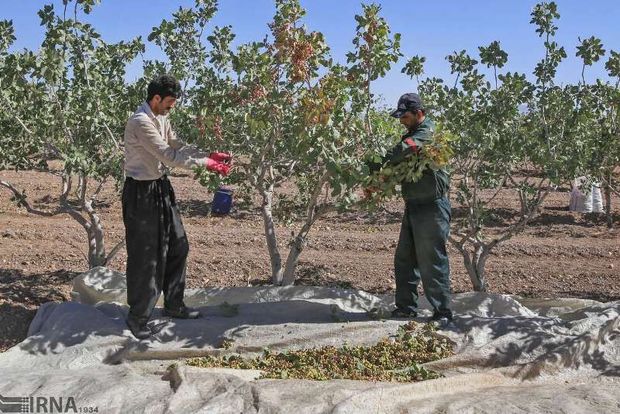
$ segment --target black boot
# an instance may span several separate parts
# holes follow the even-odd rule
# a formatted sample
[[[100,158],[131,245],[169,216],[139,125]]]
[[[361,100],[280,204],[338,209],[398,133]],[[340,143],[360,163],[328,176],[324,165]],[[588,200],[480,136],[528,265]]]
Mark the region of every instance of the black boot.
[[[414,310],[410,308],[398,308],[398,307],[391,312],[391,317],[394,318],[413,318],[417,317],[417,312]]]
[[[435,321],[445,319],[451,322],[453,318],[453,314],[451,310],[435,310],[432,317],[431,316],[431,320]]]
[[[199,311],[195,309],[187,307],[183,305],[179,308],[175,309],[170,309],[164,308],[163,313],[164,316],[181,319],[198,319],[201,315]]]
[[[429,322],[436,327],[440,329],[446,329],[453,326],[452,319],[453,321],[453,316],[452,311],[448,310],[444,310],[440,311],[436,310],[431,318]]]
[[[127,325],[132,333],[137,339],[141,340],[146,339],[150,337],[152,333],[148,327],[145,321],[140,321],[135,319],[129,316],[126,321]]]

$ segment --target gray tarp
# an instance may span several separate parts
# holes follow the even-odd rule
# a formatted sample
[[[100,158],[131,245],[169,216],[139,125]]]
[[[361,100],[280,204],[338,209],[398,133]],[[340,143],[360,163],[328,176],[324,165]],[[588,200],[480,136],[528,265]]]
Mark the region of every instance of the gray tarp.
[[[373,308],[380,313],[392,307],[392,298],[376,296],[361,291],[314,287],[260,287],[188,290],[185,303],[202,308],[204,318],[190,321],[164,319],[158,309],[152,323],[160,331],[152,340],[137,342],[125,327],[125,280],[123,275],[97,267],[74,280],[73,302],[43,304],[29,328],[29,338],[0,356],[0,393],[3,397],[42,396],[73,397],[79,407],[98,407],[100,413],[287,412],[381,413],[386,412],[580,412],[620,413],[620,302],[604,303],[573,299],[524,299],[501,295],[474,293],[454,295],[455,324],[441,332],[456,343],[456,356],[426,364],[446,377],[413,384],[348,381],[257,380],[259,372],[194,368],[183,365],[184,358],[221,352],[224,339],[233,344],[230,350],[253,356],[267,347],[272,350],[296,349],[327,345],[370,344],[395,333],[402,320],[377,320]],[[430,312],[424,311],[418,321],[423,322]]]

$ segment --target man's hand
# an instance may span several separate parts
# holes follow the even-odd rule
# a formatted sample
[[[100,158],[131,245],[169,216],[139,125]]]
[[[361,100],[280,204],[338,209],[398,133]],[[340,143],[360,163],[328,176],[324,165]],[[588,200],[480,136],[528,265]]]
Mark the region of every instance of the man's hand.
[[[232,163],[232,157],[229,153],[223,152],[211,152],[208,158],[219,163],[230,164]]]
[[[231,165],[216,161],[215,160],[211,158],[207,158],[206,160],[205,167],[209,170],[215,172],[220,175],[224,176],[228,176],[231,166]]]

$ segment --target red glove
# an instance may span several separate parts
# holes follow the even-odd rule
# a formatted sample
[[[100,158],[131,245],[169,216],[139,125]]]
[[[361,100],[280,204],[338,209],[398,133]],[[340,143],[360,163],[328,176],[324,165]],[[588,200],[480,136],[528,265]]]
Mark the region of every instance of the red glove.
[[[205,167],[209,170],[217,173],[223,176],[227,176],[229,173],[231,167],[230,165],[218,162],[211,158],[207,158],[206,160]]]
[[[209,156],[209,158],[217,162],[222,163],[228,164],[232,161],[232,157],[229,153],[223,152],[212,152]]]

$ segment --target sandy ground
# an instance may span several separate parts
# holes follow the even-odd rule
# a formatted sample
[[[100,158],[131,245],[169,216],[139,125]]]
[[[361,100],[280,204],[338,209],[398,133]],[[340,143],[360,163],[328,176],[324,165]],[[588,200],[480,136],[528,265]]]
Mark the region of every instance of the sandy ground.
[[[572,297],[591,298],[603,301],[620,299],[620,201],[613,198],[615,230],[608,230],[601,215],[568,212],[569,193],[566,187],[549,196],[541,213],[523,233],[499,246],[488,261],[489,291],[535,297]],[[29,214],[9,200],[11,193],[0,187],[0,352],[24,339],[29,324],[41,303],[68,300],[72,278],[87,269],[86,252],[86,233],[68,214],[49,218]],[[216,217],[208,215],[212,196],[188,175],[178,174],[171,177],[189,239],[188,287],[244,286],[270,283],[270,267],[260,214],[257,209],[234,210],[230,216]],[[393,292],[392,259],[398,236],[403,205],[399,200],[388,204],[385,211],[373,215],[361,214],[334,215],[318,222],[311,232],[309,245],[302,255],[297,272],[297,284],[352,287],[375,293]],[[59,196],[60,178],[49,173],[33,171],[20,172],[0,171],[0,177],[25,190],[29,200],[41,209],[49,208]],[[106,233],[107,248],[114,246],[124,235],[119,194],[111,184],[106,186],[97,205]],[[506,225],[505,218],[517,213],[518,203],[515,194],[506,189],[495,202],[498,220],[488,232],[499,231]],[[453,292],[464,292],[472,289],[459,252],[450,247]],[[113,269],[124,272],[126,257],[123,250],[108,266]],[[299,225],[294,223],[290,228],[279,227],[280,241],[285,255],[288,234]],[[460,206],[454,205],[454,218],[462,216]]]

